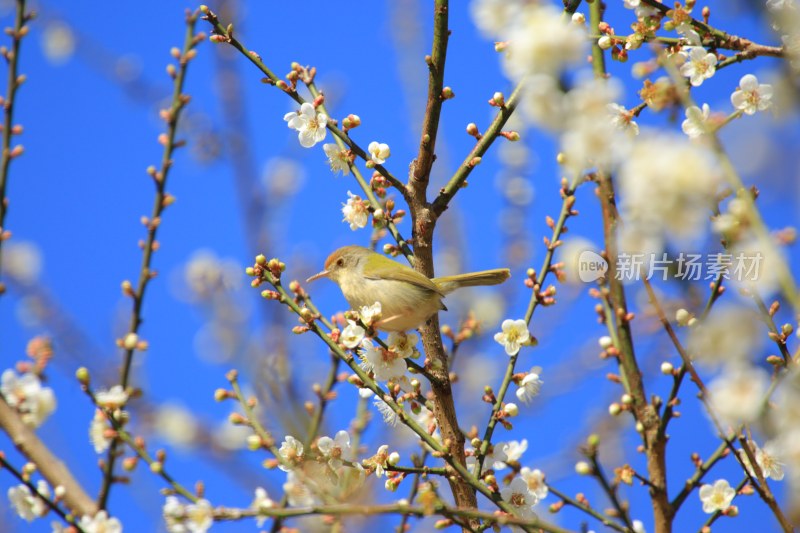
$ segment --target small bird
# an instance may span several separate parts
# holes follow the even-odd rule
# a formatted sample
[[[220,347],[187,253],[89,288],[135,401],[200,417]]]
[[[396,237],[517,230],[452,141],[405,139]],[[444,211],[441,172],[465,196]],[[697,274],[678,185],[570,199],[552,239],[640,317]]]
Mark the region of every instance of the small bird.
[[[437,311],[447,309],[442,301],[443,297],[461,287],[497,285],[510,277],[510,269],[504,268],[435,278],[431,279],[408,266],[392,260],[367,248],[352,245],[340,248],[329,255],[325,263],[323,271],[308,278],[307,283],[325,276],[338,284],[346,300],[353,309],[372,305],[376,302],[381,303],[382,317],[374,327],[386,331],[408,331],[421,325]]]

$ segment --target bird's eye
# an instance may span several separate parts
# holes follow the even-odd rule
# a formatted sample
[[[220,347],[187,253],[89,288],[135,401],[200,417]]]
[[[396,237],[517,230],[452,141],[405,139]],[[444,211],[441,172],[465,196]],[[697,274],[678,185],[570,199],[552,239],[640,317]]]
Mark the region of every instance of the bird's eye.
[[[343,258],[339,258],[336,263],[338,265],[336,266],[342,267],[344,264],[344,260]]]

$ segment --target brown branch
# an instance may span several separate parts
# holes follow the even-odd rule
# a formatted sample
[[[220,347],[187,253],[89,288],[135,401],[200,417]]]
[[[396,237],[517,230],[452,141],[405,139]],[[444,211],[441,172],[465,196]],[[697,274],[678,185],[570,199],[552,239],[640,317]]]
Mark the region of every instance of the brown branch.
[[[419,150],[416,161],[412,165],[412,170],[409,181],[409,189],[416,192],[418,196],[426,190],[435,156],[435,147],[443,99],[442,92],[444,85],[444,75],[448,41],[450,31],[448,27],[449,9],[449,0],[436,0],[434,7],[434,32],[432,50],[431,54],[425,58],[429,71],[428,92],[426,108],[423,124]]]
[[[64,463],[60,461],[36,435],[32,429],[25,425],[15,411],[8,404],[0,395],[0,426],[9,436],[15,447],[30,461],[36,465],[38,470],[51,486],[55,487],[60,485],[65,488],[64,499],[65,504],[79,516],[87,515],[94,516],[98,508],[93,499],[89,496]]]

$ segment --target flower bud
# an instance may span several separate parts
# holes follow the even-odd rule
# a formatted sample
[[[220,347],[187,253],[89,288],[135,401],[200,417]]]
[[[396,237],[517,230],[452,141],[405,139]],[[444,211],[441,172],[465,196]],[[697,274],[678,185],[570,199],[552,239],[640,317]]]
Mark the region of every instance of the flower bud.
[[[580,475],[590,475],[592,472],[592,467],[588,462],[584,461],[580,461],[575,464],[575,471]]]
[[[668,375],[672,375],[674,370],[674,369],[673,365],[669,362],[664,361],[661,365],[660,369],[662,374]]]

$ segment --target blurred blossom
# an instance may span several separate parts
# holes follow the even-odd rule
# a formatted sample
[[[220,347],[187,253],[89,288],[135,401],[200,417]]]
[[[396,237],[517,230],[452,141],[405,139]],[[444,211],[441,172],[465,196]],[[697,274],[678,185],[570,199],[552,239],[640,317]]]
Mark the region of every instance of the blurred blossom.
[[[206,300],[221,292],[225,292],[240,287],[243,268],[235,260],[218,258],[212,250],[202,249],[192,254],[184,269],[184,281],[191,292],[192,300]]]
[[[42,255],[39,247],[35,243],[24,241],[16,241],[12,240],[5,244],[3,248],[3,269],[5,274],[13,279],[17,282],[24,285],[29,285],[37,281],[41,271],[42,263]]]
[[[74,53],[76,45],[74,33],[70,27],[64,23],[59,21],[47,23],[44,29],[42,36],[43,53],[50,62],[56,65],[60,65],[68,61]]]
[[[556,79],[552,75],[538,74],[528,78],[523,89],[520,108],[527,119],[536,125],[552,131],[557,131],[563,126],[564,116],[564,97]],[[512,143],[516,145],[521,143]]]
[[[114,69],[114,73],[122,84],[133,82],[141,76],[142,68],[142,64],[141,60],[137,55],[129,54],[118,59],[115,64]],[[161,107],[169,107],[168,105]]]
[[[286,482],[282,485],[289,504],[289,505],[297,507],[310,506],[314,505],[317,500],[308,486],[303,483],[295,473],[290,471],[288,472]]]
[[[755,359],[755,351],[760,345],[760,336],[762,325],[754,311],[740,306],[720,306],[714,308],[705,320],[690,329],[687,348],[691,356],[696,362],[713,367],[728,363],[743,363]]]
[[[267,198],[274,201],[284,197],[293,195],[302,187],[306,179],[306,172],[303,166],[297,160],[281,157],[274,157],[266,161],[263,168],[261,180],[265,188]]]
[[[577,173],[592,167],[607,169],[614,163],[617,156],[619,140],[624,139],[622,131],[616,127],[614,121],[609,119],[609,105],[615,103],[620,97],[622,90],[620,83],[614,78],[607,80],[592,78],[584,78],[565,96],[564,105],[566,120],[564,125],[565,129],[561,139],[561,148],[566,157],[566,165],[572,172]]]
[[[472,291],[468,306],[483,328],[491,328],[496,326],[503,317],[506,311],[505,298],[497,291]]]
[[[247,437],[252,434],[252,429],[242,425],[234,425],[226,420],[219,424],[218,429],[212,432],[212,438],[215,445],[220,448],[226,451],[233,452],[246,448],[247,444]]]
[[[744,423],[754,422],[760,414],[767,389],[770,383],[769,375],[761,368],[744,364],[733,364],[725,367],[722,374],[708,384],[710,407],[722,424],[733,426]]]
[[[686,246],[693,244],[705,233],[717,189],[720,182],[719,166],[710,152],[681,135],[645,133],[637,138],[620,168],[619,174],[621,219],[626,223],[623,234],[630,241],[623,244],[623,250],[656,251],[660,250],[665,239]],[[647,248],[634,248],[629,245],[634,244]]]
[[[753,257],[753,270],[747,275],[742,277],[736,276],[731,276],[731,282],[738,287],[756,291],[763,299],[773,295],[779,290],[780,276],[787,268],[787,258],[782,246],[772,237],[762,238],[748,234],[741,240],[735,241],[730,248],[730,253],[735,257],[740,254],[744,257]]]
[[[529,147],[522,142],[504,142],[496,144],[498,157],[502,164],[514,168],[518,168],[525,167],[529,172],[532,167],[531,159],[533,159],[533,155]],[[508,124],[506,129],[512,129]]]
[[[579,260],[581,253],[588,250],[592,251],[600,249],[592,242],[584,237],[567,235],[562,245],[557,248],[556,253],[556,261],[563,263],[563,271],[566,277],[565,282],[571,284],[583,284],[579,276]]]
[[[470,11],[473,21],[481,32],[486,38],[494,40],[507,38],[509,27],[522,10],[523,2],[520,0],[473,0],[470,5]]]
[[[508,235],[516,235],[522,233],[525,228],[525,218],[524,213],[522,210],[515,208],[504,208],[498,212],[497,216],[498,220],[498,225],[503,232]]]
[[[511,204],[523,207],[531,203],[534,197],[534,188],[530,180],[520,176],[516,176],[506,181],[502,186],[504,195]]]
[[[587,46],[587,36],[583,27],[563,19],[562,10],[548,4],[530,3],[525,5],[513,19],[508,32],[509,45],[503,61],[503,66],[508,77],[514,80],[519,80],[531,74],[547,74],[556,76],[568,65],[580,62],[584,59]]]
[[[157,432],[172,445],[180,447],[191,447],[197,444],[198,428],[197,423],[192,413],[188,410],[178,405],[168,403],[159,406],[156,411],[154,425]]]

